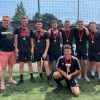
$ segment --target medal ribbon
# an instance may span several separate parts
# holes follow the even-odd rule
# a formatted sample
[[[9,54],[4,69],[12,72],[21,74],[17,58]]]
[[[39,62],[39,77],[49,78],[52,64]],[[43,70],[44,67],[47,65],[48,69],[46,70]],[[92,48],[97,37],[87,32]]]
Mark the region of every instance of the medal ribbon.
[[[70,29],[69,31],[65,31],[66,35],[66,39],[69,40],[70,33]]]
[[[81,33],[78,29],[78,33],[80,41],[81,41],[83,36],[84,31],[83,29]]]
[[[66,59],[65,60],[66,65],[67,63],[70,64],[72,63],[72,58],[68,59],[70,60]],[[68,63],[68,61],[69,61],[69,62]]]
[[[57,32],[51,31],[53,32],[54,39],[55,41],[58,33],[59,32],[55,31]]]
[[[37,37],[40,42],[41,33],[39,30],[38,32],[36,32]]]
[[[94,41],[94,39],[96,32],[90,32],[90,36],[92,41]]]
[[[27,35],[27,30],[28,32],[27,28],[23,28],[22,26],[22,37],[24,37],[24,39]]]

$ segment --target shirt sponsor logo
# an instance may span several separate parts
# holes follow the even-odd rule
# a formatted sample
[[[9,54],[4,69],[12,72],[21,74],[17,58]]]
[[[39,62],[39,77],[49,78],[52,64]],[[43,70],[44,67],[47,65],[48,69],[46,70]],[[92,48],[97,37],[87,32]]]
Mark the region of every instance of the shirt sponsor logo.
[[[64,63],[61,64],[64,65]]]
[[[2,35],[12,35],[14,33],[10,32],[1,32]]]

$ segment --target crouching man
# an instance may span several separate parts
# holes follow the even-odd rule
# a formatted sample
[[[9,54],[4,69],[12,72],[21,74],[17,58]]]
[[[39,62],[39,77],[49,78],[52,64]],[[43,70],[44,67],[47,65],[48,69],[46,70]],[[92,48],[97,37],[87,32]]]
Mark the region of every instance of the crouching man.
[[[70,88],[72,93],[77,96],[79,96],[80,92],[80,90],[78,86],[77,79],[76,81],[76,76],[80,71],[80,67],[79,62],[77,58],[71,55],[71,46],[67,44],[65,45],[64,46],[64,56],[62,56],[58,59],[57,66],[57,70],[58,71],[54,72],[53,76],[55,81],[57,84],[57,88],[54,89],[53,92],[57,93],[61,92],[59,91],[62,90],[63,87],[61,83],[59,82],[64,79],[65,79],[66,83],[67,83],[67,87],[69,87]]]

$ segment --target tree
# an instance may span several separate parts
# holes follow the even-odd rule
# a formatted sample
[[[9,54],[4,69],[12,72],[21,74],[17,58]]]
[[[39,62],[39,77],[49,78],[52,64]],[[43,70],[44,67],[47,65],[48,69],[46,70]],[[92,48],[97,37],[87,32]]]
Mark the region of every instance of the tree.
[[[57,20],[59,27],[63,27],[63,25],[62,21],[56,18],[53,14],[46,13],[42,15],[42,19],[44,23],[45,22],[45,26],[43,26],[47,28],[46,29],[51,27],[51,24],[52,20]],[[47,27],[46,25],[47,23],[48,25]]]
[[[38,12],[34,14],[36,15],[34,17],[33,15],[33,20],[41,19],[41,14],[39,14]]]
[[[57,18],[52,14],[46,13],[42,15],[42,20],[45,22],[50,24],[52,20],[57,20]]]
[[[52,20],[57,20],[60,28],[61,26],[62,28],[63,24],[62,21],[58,19],[52,14],[46,13],[42,15],[41,14],[39,15],[38,11],[35,15],[34,17],[33,15],[33,20],[36,20],[40,18],[40,20],[41,18],[44,24],[44,28],[47,29],[48,29],[52,26],[51,25]]]
[[[21,17],[26,15],[26,12],[22,2],[20,2],[19,6],[17,3],[17,6],[15,14],[12,19],[14,21],[21,21]]]
[[[62,20],[57,19],[59,20],[57,20],[59,27],[59,28],[63,27],[63,23]]]

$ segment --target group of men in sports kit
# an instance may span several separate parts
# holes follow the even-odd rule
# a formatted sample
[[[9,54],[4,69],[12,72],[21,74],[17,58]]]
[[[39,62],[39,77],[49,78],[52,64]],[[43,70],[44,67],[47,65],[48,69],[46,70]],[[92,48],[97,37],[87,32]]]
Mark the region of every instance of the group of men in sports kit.
[[[21,22],[21,27],[19,28],[13,29],[10,24],[10,17],[8,16],[3,16],[2,19],[2,26],[0,26],[0,54],[1,82],[1,90],[4,91],[5,89],[5,75],[6,67],[8,66],[9,77],[8,81],[11,83],[15,84],[20,85],[24,82],[24,63],[27,61],[29,69],[30,77],[30,81],[33,83],[37,82],[36,81],[33,74],[32,61],[37,62],[37,67],[39,75],[39,79],[38,80],[39,82],[43,82],[44,80],[42,72],[42,68],[41,59],[44,64],[45,69],[47,77],[47,82],[51,87],[52,81],[53,78],[57,84],[57,86],[53,91],[53,92],[58,93],[63,89],[63,85],[61,84],[61,80],[65,80],[68,88],[70,88],[73,94],[77,96],[79,96],[80,92],[79,86],[76,78],[81,79],[82,75],[81,68],[80,66],[84,66],[84,78],[86,81],[90,81],[90,79],[95,77],[96,69],[97,69],[99,79],[98,83],[100,84],[100,33],[97,29],[96,24],[95,22],[90,22],[89,25],[89,29],[86,28],[83,21],[78,21],[77,24],[76,28],[71,28],[70,21],[65,21],[64,24],[64,28],[62,28],[58,29],[58,24],[56,20],[53,20],[51,24],[51,28],[47,31],[43,29],[43,25],[42,20],[37,20],[35,23],[35,30],[30,30],[28,26],[28,18],[25,16],[22,17]],[[20,72],[19,80],[17,83],[12,77],[13,66],[16,62],[16,55],[18,55],[19,67],[19,74]],[[88,77],[87,73],[88,71],[88,60],[89,58],[90,66],[90,76]],[[56,61],[56,69],[53,73],[52,69],[53,65],[52,67],[54,61]],[[77,52],[73,51],[73,44],[75,45],[76,43],[76,51]],[[89,47],[87,49],[87,45],[88,43]]]

